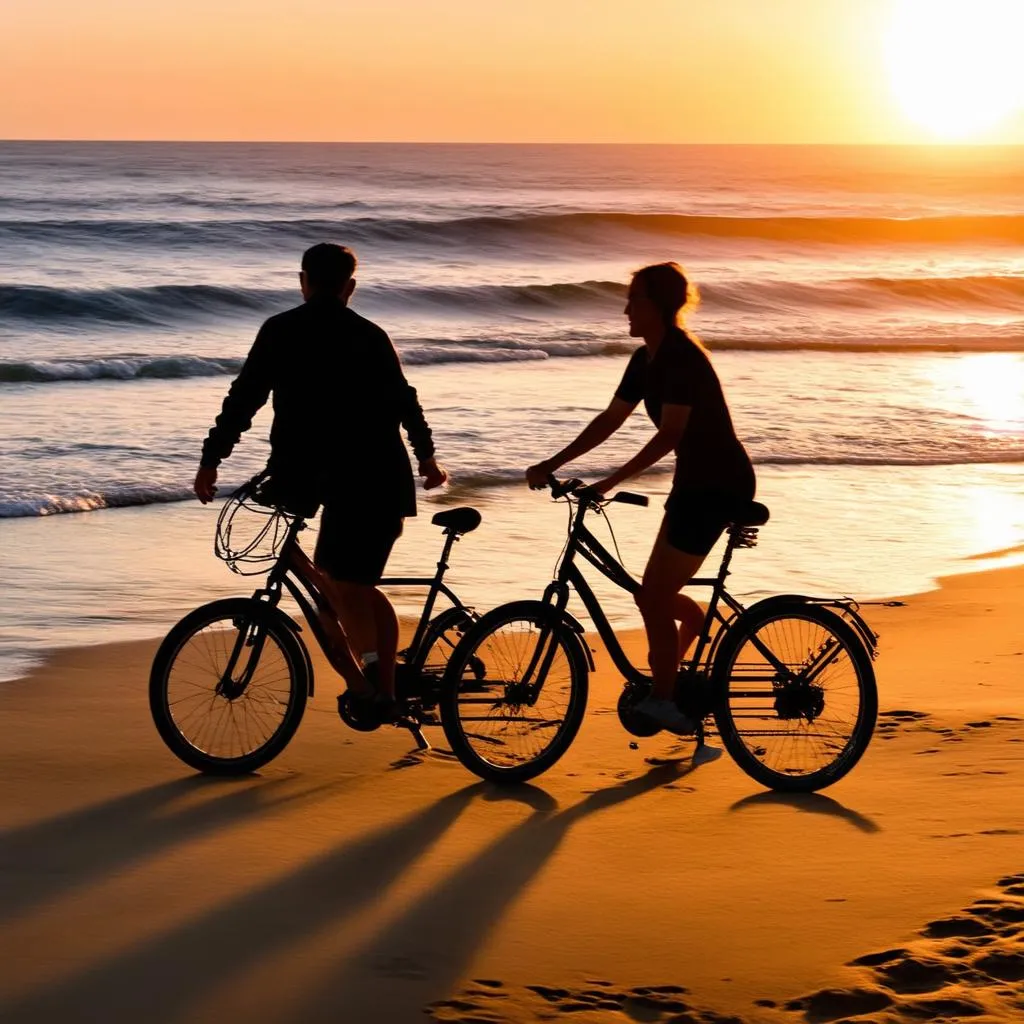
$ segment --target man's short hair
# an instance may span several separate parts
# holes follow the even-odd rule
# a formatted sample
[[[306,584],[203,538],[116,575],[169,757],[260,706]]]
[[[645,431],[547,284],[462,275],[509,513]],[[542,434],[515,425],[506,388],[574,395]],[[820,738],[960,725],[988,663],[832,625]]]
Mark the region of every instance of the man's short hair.
[[[337,293],[354,274],[357,263],[354,253],[347,247],[333,243],[319,243],[306,250],[303,255],[301,265],[310,289],[317,292]]]

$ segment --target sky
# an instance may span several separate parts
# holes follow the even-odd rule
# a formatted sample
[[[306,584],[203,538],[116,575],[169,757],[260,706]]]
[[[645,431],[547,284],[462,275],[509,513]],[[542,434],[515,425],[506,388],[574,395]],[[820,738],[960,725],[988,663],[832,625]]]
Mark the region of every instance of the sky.
[[[917,65],[890,51],[894,8],[920,6],[922,0],[486,0],[180,0],[157,4],[131,0],[0,0],[0,138],[368,141],[815,143],[934,142],[936,120],[908,110],[894,83],[893,66],[917,73]],[[969,125],[965,141],[1024,143],[1024,83],[1017,111],[982,129]],[[964,18],[984,4],[1016,4],[1024,12],[1024,0],[929,0]],[[998,39],[999,31],[982,22],[982,34]],[[911,11],[911,40],[918,14]]]

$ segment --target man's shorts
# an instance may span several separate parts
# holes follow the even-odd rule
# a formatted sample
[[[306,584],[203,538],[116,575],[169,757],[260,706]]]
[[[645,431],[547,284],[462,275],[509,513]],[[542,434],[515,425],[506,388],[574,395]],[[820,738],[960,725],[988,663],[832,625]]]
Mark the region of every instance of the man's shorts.
[[[672,547],[682,552],[698,556],[706,556],[738,512],[746,508],[750,499],[720,490],[674,487],[666,503],[666,539]]]
[[[336,580],[373,586],[379,583],[394,544],[403,531],[403,517],[360,506],[350,501],[339,501],[325,503],[321,514],[319,535],[314,554],[314,563]]]

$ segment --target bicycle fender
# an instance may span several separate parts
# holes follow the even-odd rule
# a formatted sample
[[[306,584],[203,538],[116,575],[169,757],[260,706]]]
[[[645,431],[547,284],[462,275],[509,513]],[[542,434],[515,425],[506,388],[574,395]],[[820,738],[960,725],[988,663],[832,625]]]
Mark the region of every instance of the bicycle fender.
[[[820,606],[832,610],[851,626],[862,642],[871,659],[874,660],[877,655],[878,640],[879,636],[868,624],[860,613],[858,603],[853,598],[823,598],[797,594],[783,594],[770,597],[757,602],[745,611],[741,617],[756,612],[771,611],[777,605],[807,604]]]
[[[570,638],[574,643],[578,652],[582,657],[590,672],[595,672],[595,664],[592,652],[584,639],[584,627],[573,615],[564,609],[560,611],[555,607],[543,601],[527,601],[521,603],[530,605],[533,611],[553,624],[558,624],[568,627]],[[521,602],[512,602],[516,604]]]
[[[589,668],[590,672],[596,671],[596,667],[591,649],[584,639],[585,631],[583,626],[576,618],[566,611],[562,611],[562,622],[571,629],[576,640],[577,645]]]

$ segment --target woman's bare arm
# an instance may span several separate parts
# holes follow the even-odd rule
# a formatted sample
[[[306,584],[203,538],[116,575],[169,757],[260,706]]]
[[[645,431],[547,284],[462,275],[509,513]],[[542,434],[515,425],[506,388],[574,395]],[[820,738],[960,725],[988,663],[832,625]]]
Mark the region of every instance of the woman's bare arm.
[[[637,454],[613,474],[593,485],[594,490],[603,493],[613,489],[626,480],[642,472],[676,449],[685,431],[691,411],[691,406],[665,404],[662,409],[657,433]]]
[[[550,458],[530,467],[527,471],[527,479],[531,486],[543,486],[548,476],[564,465],[580,457],[601,444],[620,428],[632,412],[636,405],[614,396],[608,407],[596,416],[569,445]]]

